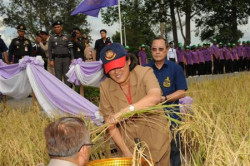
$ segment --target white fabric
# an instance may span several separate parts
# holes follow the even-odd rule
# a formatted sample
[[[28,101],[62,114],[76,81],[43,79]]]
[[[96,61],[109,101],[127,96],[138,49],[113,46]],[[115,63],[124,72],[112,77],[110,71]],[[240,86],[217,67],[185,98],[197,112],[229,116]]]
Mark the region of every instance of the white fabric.
[[[31,69],[30,65],[28,65],[26,69],[26,72],[30,83],[37,99],[39,103],[44,110],[47,114],[50,117],[54,117],[55,113],[56,112],[52,110],[57,110],[57,109],[46,97],[43,93],[41,89],[40,89],[38,85]]]
[[[178,62],[177,59],[176,49],[172,48],[171,47],[168,51],[167,57],[168,61],[170,58],[174,58],[176,62]]]
[[[90,75],[87,75],[83,73],[82,72],[79,64],[78,63],[75,67],[75,70],[77,78],[78,78],[82,85],[84,85],[98,87],[100,86],[101,80],[103,77],[103,69],[99,71],[94,74]]]
[[[0,92],[4,95],[12,97],[15,99],[21,99],[27,97],[32,91],[32,89],[27,76],[26,74],[26,70],[24,70],[22,71],[11,78],[9,79],[5,79],[1,77],[0,78]]]

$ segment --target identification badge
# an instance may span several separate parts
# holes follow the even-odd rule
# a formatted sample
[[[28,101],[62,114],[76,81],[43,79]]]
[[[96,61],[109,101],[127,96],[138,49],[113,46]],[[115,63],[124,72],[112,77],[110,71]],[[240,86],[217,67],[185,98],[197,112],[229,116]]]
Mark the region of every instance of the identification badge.
[[[169,78],[170,77],[166,77],[166,78],[163,83],[163,86],[166,87],[170,87],[171,86],[171,82]]]
[[[25,47],[25,52],[29,51],[28,50],[28,47]]]
[[[55,42],[56,47],[57,46],[57,42]]]
[[[81,51],[79,47],[78,46],[77,50],[79,53]]]

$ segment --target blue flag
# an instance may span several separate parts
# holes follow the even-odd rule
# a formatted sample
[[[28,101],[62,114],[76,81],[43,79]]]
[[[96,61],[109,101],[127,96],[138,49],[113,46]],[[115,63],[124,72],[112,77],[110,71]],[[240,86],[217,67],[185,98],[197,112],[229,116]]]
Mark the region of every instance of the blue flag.
[[[79,13],[81,13],[95,17],[98,17],[99,12],[101,8],[111,6],[118,5],[118,0],[84,0],[84,1],[80,3],[80,4],[71,14],[71,15],[75,15]]]

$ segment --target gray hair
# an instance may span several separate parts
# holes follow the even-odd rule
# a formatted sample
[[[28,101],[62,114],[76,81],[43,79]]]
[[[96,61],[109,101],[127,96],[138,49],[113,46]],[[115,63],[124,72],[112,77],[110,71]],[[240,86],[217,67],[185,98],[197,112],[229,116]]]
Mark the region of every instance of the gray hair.
[[[54,156],[57,157],[68,157],[73,156],[78,153],[81,148],[84,144],[90,144],[90,132],[88,131],[86,126],[83,120],[79,118],[75,117],[63,117],[49,124],[46,128],[44,133],[45,135],[46,143],[49,155],[52,157]]]

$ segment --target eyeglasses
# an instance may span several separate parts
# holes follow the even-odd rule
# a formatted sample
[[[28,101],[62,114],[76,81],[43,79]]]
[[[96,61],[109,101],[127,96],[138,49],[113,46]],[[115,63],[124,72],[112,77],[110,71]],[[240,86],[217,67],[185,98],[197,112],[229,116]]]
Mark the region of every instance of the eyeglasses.
[[[79,151],[81,150],[83,146],[92,146],[96,144],[91,143],[89,144],[83,144],[79,149],[77,152],[81,152]],[[67,157],[63,155],[57,155],[49,154],[50,157]]]
[[[83,146],[92,146],[96,144],[91,143],[89,144],[84,144],[79,148],[78,152],[80,152],[80,150],[81,150]]]
[[[151,48],[152,51],[155,52],[158,50],[159,52],[163,52],[164,50],[164,48]]]

